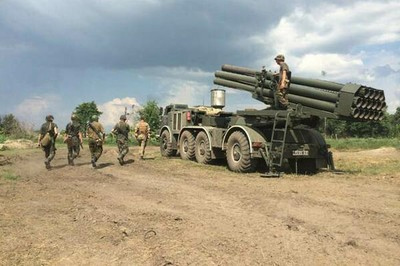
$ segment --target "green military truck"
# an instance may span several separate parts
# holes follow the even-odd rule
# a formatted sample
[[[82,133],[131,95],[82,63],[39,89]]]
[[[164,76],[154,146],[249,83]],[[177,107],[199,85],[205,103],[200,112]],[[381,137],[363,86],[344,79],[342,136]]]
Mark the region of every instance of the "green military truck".
[[[222,71],[215,72],[214,84],[235,89],[244,90],[250,92],[253,98],[261,101],[267,105],[264,110],[245,109],[234,113],[222,111],[225,105],[225,89],[211,89],[211,106],[200,106],[190,107],[184,104],[171,104],[164,109],[162,119],[162,126],[160,130],[160,151],[163,156],[174,156],[179,153],[181,158],[187,160],[195,160],[199,163],[207,164],[217,159],[226,159],[229,169],[235,172],[253,172],[259,164],[265,165],[268,170],[265,176],[278,176],[284,165],[289,165],[292,171],[296,173],[314,173],[322,168],[334,169],[332,154],[322,135],[317,129],[320,120],[325,118],[344,119],[354,121],[362,121],[381,120],[386,107],[385,99],[383,91],[353,83],[343,84],[320,80],[292,77],[289,92],[289,108],[285,110],[278,109],[275,105],[274,91],[277,87],[275,77],[271,72],[263,70],[259,71],[246,68],[228,65],[222,65]]]

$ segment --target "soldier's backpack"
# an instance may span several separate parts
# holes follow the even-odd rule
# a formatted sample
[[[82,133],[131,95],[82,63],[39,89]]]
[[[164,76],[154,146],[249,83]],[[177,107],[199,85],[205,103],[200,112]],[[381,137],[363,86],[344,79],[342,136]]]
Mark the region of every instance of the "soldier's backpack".
[[[40,141],[41,145],[41,146],[46,147],[50,145],[51,143],[50,130],[51,132],[52,122],[51,124],[50,122],[49,127],[46,133]]]

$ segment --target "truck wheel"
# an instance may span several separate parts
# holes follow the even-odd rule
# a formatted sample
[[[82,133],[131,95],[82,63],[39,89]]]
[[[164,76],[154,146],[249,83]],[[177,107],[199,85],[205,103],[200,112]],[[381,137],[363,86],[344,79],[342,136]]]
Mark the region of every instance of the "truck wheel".
[[[168,130],[164,130],[161,135],[160,138],[160,151],[162,156],[167,157],[175,156],[177,151],[178,150],[173,149],[170,137]]]
[[[244,133],[240,131],[236,131],[230,135],[227,145],[227,150],[226,154],[228,165],[230,170],[236,172],[252,172],[255,170],[257,161],[251,158],[250,149],[250,145]]]
[[[300,174],[315,174],[317,171],[316,164],[316,160],[311,158],[300,158],[302,159],[297,159],[297,173]],[[288,161],[291,169],[293,173],[296,173],[296,160],[294,159],[289,159]]]
[[[183,132],[180,138],[180,145],[179,149],[181,158],[185,160],[193,160],[195,156],[195,138],[193,134],[189,131],[187,131],[187,130]]]
[[[211,152],[210,148],[209,147],[210,143],[207,134],[203,131],[202,131],[198,133],[198,134],[195,141],[195,157],[197,162],[199,163],[206,164],[210,163],[211,159],[212,159]]]

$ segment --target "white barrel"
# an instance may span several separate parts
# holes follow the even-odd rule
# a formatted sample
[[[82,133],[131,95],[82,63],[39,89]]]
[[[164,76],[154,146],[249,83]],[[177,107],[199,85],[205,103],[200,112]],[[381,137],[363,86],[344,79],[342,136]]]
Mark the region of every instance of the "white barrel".
[[[211,92],[211,107],[216,108],[217,108],[221,109],[225,107],[225,90],[223,89],[213,89],[209,92]]]

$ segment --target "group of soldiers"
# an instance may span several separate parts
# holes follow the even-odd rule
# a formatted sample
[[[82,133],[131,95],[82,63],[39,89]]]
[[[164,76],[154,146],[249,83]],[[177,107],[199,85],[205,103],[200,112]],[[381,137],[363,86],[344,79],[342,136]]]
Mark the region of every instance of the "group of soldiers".
[[[41,146],[45,153],[45,165],[49,170],[51,160],[54,158],[56,149],[55,146],[55,140],[58,135],[58,126],[53,122],[54,118],[52,115],[47,115],[46,122],[41,127],[37,146]],[[280,54],[273,58],[280,68],[277,74],[277,89],[275,93],[276,107],[282,109],[287,109],[289,104],[287,92],[290,84],[291,73],[287,64],[286,65],[284,55]],[[96,168],[96,163],[100,157],[103,151],[103,146],[105,138],[104,126],[98,122],[98,116],[94,115],[88,124],[87,131],[90,153],[91,151],[91,165]],[[72,113],[71,122],[67,124],[64,139],[68,146],[68,164],[73,165],[75,159],[79,154],[83,139],[82,136],[81,126],[76,115]],[[124,158],[129,151],[129,138],[130,128],[128,124],[126,115],[121,115],[120,120],[114,127],[112,132],[116,137],[119,154],[117,158],[121,166],[125,163]],[[140,147],[139,158],[143,159],[146,145],[150,135],[150,129],[148,123],[145,122],[142,116],[134,131],[135,136],[139,143]]]
[[[38,138],[38,146],[42,148],[45,153],[45,160],[44,162],[47,169],[51,168],[50,163],[55,156],[56,150],[55,141],[59,134],[58,127],[54,122],[54,118],[51,114],[45,117],[46,121],[41,127]],[[96,163],[102,154],[106,134],[103,125],[97,120],[99,119],[97,115],[93,115],[90,120],[87,126],[87,133],[89,149],[91,154],[91,163],[93,168],[96,168]],[[74,159],[79,155],[81,147],[83,149],[83,140],[82,127],[76,114],[71,114],[71,121],[67,124],[64,137],[64,141],[67,145],[68,149],[68,165],[74,165]],[[111,134],[115,135],[119,153],[117,159],[120,165],[124,165],[124,158],[129,151],[129,139],[130,127],[127,121],[126,115],[121,115],[120,120],[114,127]],[[150,128],[148,123],[144,121],[144,117],[140,117],[140,120],[137,124],[134,131],[134,137],[138,140],[140,148],[139,154],[139,158],[143,159],[147,143],[150,136]]]

